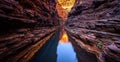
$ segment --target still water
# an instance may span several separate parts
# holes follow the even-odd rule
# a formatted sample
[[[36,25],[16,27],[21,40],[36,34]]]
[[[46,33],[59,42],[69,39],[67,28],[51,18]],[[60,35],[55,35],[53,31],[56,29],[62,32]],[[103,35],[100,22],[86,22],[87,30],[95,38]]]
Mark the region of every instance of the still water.
[[[68,40],[68,37],[66,33],[65,32],[60,40],[60,36],[59,38],[60,34],[60,30],[59,30],[46,42],[45,46],[44,44],[43,46],[35,55],[31,60],[30,62],[77,62],[76,52],[75,54],[74,49],[72,45]]]
[[[73,47],[71,43],[69,42],[68,37],[66,33],[64,33],[58,44],[57,49],[57,62],[78,62],[77,59],[76,54]]]

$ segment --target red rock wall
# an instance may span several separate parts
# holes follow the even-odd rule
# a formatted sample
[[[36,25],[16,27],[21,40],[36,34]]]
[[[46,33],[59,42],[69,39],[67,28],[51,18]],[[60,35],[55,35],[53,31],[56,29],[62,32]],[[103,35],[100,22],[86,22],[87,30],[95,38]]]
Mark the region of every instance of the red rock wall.
[[[57,4],[56,7],[57,11],[59,16],[64,20],[67,18],[68,13],[65,9],[64,10],[60,4]],[[63,20],[63,22],[64,22],[64,21]]]
[[[120,6],[119,2],[120,2],[119,0],[99,0],[101,1],[93,0],[83,0],[82,3],[82,4],[79,2],[75,4],[75,5],[69,14],[69,16],[74,16],[72,17],[79,16],[78,18],[82,20],[86,20],[101,19],[105,19],[108,18],[106,19],[111,18],[120,18],[119,14],[120,16],[120,11],[119,10]]]
[[[30,0],[32,1],[26,0],[1,0],[0,3],[0,29],[1,27],[0,31],[6,29],[4,30],[9,29],[11,29],[24,27],[28,27],[41,26],[52,26],[59,25],[59,22],[57,13],[55,8],[56,4],[55,6],[55,1],[53,0],[48,0],[50,1],[44,0]]]
[[[33,56],[42,46],[50,37],[54,32],[56,30],[60,23],[59,22],[59,18],[56,9],[56,5],[55,0],[0,0],[0,62],[28,62]]]
[[[66,24],[66,30],[70,33],[71,33],[73,37],[76,37],[74,38],[78,40],[75,41],[85,49],[95,54],[98,58],[100,62],[119,62],[120,60],[120,59],[117,58],[120,58],[120,54],[119,56],[120,51],[118,50],[120,50],[119,45],[120,47],[119,41],[120,43],[120,0],[82,0],[82,3],[80,3],[80,0],[77,0],[75,5],[72,9],[68,16]],[[101,50],[97,45],[99,44],[102,43],[102,45]],[[119,43],[114,43],[117,42]],[[113,46],[110,46],[111,45]],[[112,59],[113,58],[115,59]]]

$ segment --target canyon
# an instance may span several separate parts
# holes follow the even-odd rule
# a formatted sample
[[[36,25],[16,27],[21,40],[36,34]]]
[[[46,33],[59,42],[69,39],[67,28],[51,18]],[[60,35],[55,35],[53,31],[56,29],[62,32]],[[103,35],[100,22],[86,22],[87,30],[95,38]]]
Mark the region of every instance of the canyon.
[[[56,52],[59,39],[61,39],[65,31],[66,35],[73,46],[73,48],[76,53],[76,55],[78,62],[120,62],[120,0],[0,0],[0,62],[38,62],[33,59],[36,57],[41,59],[41,61],[40,62],[45,60],[47,62],[56,62],[56,58],[57,57]],[[41,57],[35,55],[38,55],[45,50],[47,51],[43,54],[47,54],[45,53],[49,54]],[[55,58],[53,59],[52,56],[54,56]],[[50,59],[51,57],[53,60]],[[65,41],[64,38],[63,41]]]

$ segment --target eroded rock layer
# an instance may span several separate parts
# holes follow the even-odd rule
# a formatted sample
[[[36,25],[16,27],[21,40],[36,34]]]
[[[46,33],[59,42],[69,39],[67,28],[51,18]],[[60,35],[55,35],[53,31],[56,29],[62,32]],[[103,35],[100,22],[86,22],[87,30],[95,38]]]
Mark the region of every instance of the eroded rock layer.
[[[55,31],[59,25],[59,18],[57,14],[56,8],[56,4],[55,0],[0,0],[0,62],[28,62],[33,56],[41,47],[52,35]]]
[[[98,61],[103,62],[119,62],[120,60],[120,53],[119,49],[120,44],[115,42],[120,42],[120,0],[82,0],[82,2],[79,1],[81,0],[77,0],[75,5],[72,9],[68,16],[66,24],[66,29],[68,33],[69,35],[70,33],[71,38],[73,38],[76,42],[78,44],[78,48],[80,46],[85,49],[89,52],[95,54],[98,59]],[[78,58],[79,62],[81,61]],[[108,59],[112,59],[112,60],[111,61]],[[78,52],[77,54],[79,54]],[[115,58],[113,59],[111,58]],[[113,46],[110,46],[111,45]]]
[[[110,45],[106,48],[104,50],[102,54],[101,58],[104,57],[103,59],[105,60],[103,62],[107,61],[110,62],[120,62],[120,42],[114,42],[114,43]]]

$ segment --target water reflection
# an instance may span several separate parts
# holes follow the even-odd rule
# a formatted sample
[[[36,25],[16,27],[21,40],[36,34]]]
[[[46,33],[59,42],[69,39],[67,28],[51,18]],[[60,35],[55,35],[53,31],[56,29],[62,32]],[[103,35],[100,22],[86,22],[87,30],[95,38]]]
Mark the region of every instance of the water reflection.
[[[76,54],[72,45],[68,40],[68,37],[66,33],[64,33],[60,41],[59,42],[57,49],[57,62],[78,62],[77,59]]]
[[[43,46],[35,55],[31,60],[30,62],[56,62],[57,61],[57,57],[56,53],[57,51],[57,47],[59,39],[60,32],[61,30],[60,29],[44,44],[46,45],[43,45]]]

